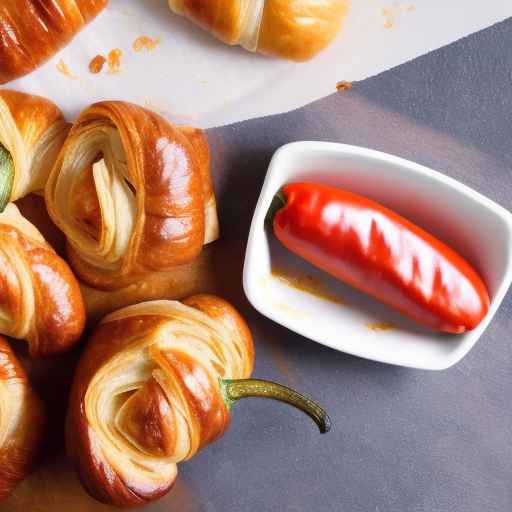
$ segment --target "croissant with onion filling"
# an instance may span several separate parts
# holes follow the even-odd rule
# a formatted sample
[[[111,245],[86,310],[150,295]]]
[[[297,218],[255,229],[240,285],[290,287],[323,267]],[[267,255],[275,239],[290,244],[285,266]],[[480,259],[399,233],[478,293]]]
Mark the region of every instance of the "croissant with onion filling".
[[[47,182],[45,196],[49,215],[67,238],[70,264],[81,279],[94,288],[117,289],[137,281],[147,272],[170,270],[175,266],[189,263],[197,257],[205,243],[209,243],[218,237],[218,224],[215,198],[209,168],[209,148],[204,132],[191,128],[174,126],[156,114],[133,104],[116,101],[96,103],[85,110],[73,126]]]
[[[29,73],[42,64],[59,50],[70,42],[73,37],[107,5],[108,0],[1,0],[0,5],[0,84],[8,82]]]
[[[0,91],[0,211],[2,211],[7,203],[18,199],[32,192],[42,190],[46,183],[48,176],[67,135],[69,127],[58,107],[50,101],[41,97],[5,89]]]
[[[224,433],[229,424],[231,404],[238,399],[248,396],[260,396],[284,401],[301,409],[314,419],[323,433],[329,429],[329,418],[317,404],[288,388],[265,381],[248,379],[252,371],[254,355],[251,333],[244,321],[231,305],[216,296],[200,295],[189,298],[182,303],[173,301],[155,301],[142,303],[122,309],[106,317],[93,333],[77,369],[70,397],[67,426],[68,450],[89,493],[100,501],[122,507],[142,505],[163,495],[172,487],[177,475],[177,463],[189,459]]]
[[[4,337],[0,336],[0,500],[5,499],[13,490],[34,468],[37,461],[46,422],[43,405],[32,389],[25,373],[19,362]]]
[[[349,8],[349,0],[210,0],[206,3],[195,0],[169,0],[169,6],[176,13],[186,17],[210,32],[225,43],[233,45],[240,45],[248,50],[298,61],[305,61],[310,59],[331,43],[339,31]]]
[[[44,356],[64,351],[78,341],[84,328],[85,316],[83,301],[78,283],[65,261],[58,256],[35,227],[23,217],[15,205],[11,202],[0,216],[0,333],[15,338],[28,340],[30,355],[35,356]]]

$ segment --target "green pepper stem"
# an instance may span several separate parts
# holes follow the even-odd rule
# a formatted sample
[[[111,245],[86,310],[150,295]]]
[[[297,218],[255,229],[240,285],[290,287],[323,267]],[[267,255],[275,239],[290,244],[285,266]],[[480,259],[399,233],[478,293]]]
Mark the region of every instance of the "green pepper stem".
[[[327,433],[331,427],[331,422],[329,417],[325,410],[312,400],[289,388],[273,382],[256,379],[240,379],[238,380],[221,380],[221,386],[223,390],[226,402],[229,408],[236,401],[242,398],[251,397],[257,397],[268,398],[286,403],[302,411],[311,417],[319,427],[320,433]]]
[[[273,230],[273,221],[276,214],[280,209],[286,206],[287,202],[286,198],[282,190],[279,190],[274,196],[272,200],[271,204],[265,218],[265,225],[268,230]]]
[[[9,202],[11,197],[14,179],[14,166],[12,157],[8,150],[0,143],[0,213],[2,213]]]

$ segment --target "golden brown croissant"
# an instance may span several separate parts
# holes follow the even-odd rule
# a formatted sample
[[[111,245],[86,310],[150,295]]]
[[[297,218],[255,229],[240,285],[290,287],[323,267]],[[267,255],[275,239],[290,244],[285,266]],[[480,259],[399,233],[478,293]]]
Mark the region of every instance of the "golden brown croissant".
[[[59,50],[70,42],[73,37],[107,5],[108,0],[1,0],[0,5],[0,84],[8,82],[29,73],[42,64]]]
[[[15,486],[25,478],[34,468],[37,461],[46,422],[43,405],[33,391],[24,371],[4,337],[0,336],[0,500],[4,499],[11,493]]]
[[[49,245],[35,227],[23,217],[15,205],[11,202],[0,216],[0,333],[28,341],[30,354],[34,356],[42,356],[62,352],[78,341],[84,328],[85,318],[84,306],[78,283],[65,261],[61,259]]]
[[[138,106],[123,102],[112,101],[95,104],[84,111],[73,126],[48,180],[45,194],[48,211],[52,219],[67,237],[70,262],[72,267],[85,282],[96,288],[107,289],[121,288],[140,279],[142,274],[152,271],[162,271],[194,261],[205,244],[218,238],[218,226],[215,198],[209,170],[209,149],[205,135],[201,130],[175,127],[156,114]]]
[[[69,127],[57,106],[50,101],[41,97],[9,90],[0,90],[0,212],[6,204],[30,193],[44,188],[47,178],[68,133]]]
[[[169,6],[174,12],[190,19],[226,43],[233,45],[239,44],[248,50],[298,61],[309,60],[329,44],[336,36],[348,11],[350,0],[211,0],[207,1],[187,0],[169,0]]]
[[[69,405],[67,429],[68,450],[77,467],[84,486],[98,500],[118,506],[137,506],[158,498],[171,489],[177,474],[177,463],[191,458],[200,450],[221,436],[228,427],[232,402],[245,396],[263,396],[288,402],[310,414],[324,432],[329,428],[328,418],[323,410],[308,399],[285,387],[272,383],[250,379],[254,358],[252,338],[247,325],[233,307],[217,296],[199,295],[188,299],[183,303],[172,301],[152,301],[125,308],[106,317],[94,332],[76,372]]]
[[[179,300],[200,293],[215,293],[221,291],[226,282],[224,271],[230,266],[224,257],[221,262],[223,252],[213,246],[207,246],[193,262],[175,267],[170,272],[153,272],[143,276],[140,280],[124,288],[113,290],[100,290],[81,283],[81,289],[86,311],[87,323],[94,326],[103,317],[112,312],[127,306],[150,300],[166,299]]]

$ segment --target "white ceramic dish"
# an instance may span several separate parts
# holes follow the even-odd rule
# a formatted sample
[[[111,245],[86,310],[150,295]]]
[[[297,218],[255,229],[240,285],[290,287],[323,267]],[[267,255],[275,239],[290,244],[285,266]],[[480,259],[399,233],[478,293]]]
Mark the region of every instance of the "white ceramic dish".
[[[297,142],[282,147],[275,154],[271,162],[252,221],[245,260],[243,281],[245,293],[252,304],[260,313],[304,336],[335,349],[372,360],[421,369],[440,370],[452,366],[466,355],[488,326],[512,281],[512,214],[492,201],[457,181],[431,169],[391,155],[359,147],[324,142]],[[394,311],[332,278],[288,251],[264,228],[264,219],[274,195],[283,184],[293,181],[310,181],[337,186],[369,197],[396,211],[424,228],[457,250],[479,270],[489,290],[491,302],[489,313],[476,330],[460,335],[451,335],[424,330]],[[335,302],[301,290],[272,274],[275,268],[286,269],[286,273],[321,287],[325,295],[341,299]]]

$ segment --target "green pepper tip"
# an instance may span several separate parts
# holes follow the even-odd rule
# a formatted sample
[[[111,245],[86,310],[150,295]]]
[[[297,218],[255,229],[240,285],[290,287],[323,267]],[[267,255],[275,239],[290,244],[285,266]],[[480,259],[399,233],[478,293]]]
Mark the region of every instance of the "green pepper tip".
[[[14,165],[12,156],[8,150],[0,143],[0,213],[2,213],[9,202],[11,197],[14,180]]]
[[[268,398],[286,403],[300,410],[311,417],[318,427],[321,434],[331,431],[331,421],[326,411],[315,402],[294,390],[283,385],[268,381],[256,379],[240,379],[238,380],[221,380],[220,382],[225,401],[229,409],[238,399],[249,397],[255,397]]]
[[[273,230],[273,221],[276,214],[279,210],[286,206],[287,200],[282,189],[280,189],[274,196],[271,203],[268,211],[265,218],[265,227],[269,230]]]

